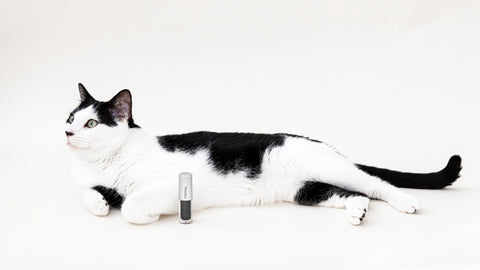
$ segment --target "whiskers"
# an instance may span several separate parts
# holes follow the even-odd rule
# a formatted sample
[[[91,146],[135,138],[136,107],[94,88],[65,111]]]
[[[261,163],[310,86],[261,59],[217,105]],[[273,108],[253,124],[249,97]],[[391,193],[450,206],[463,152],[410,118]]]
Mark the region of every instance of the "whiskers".
[[[74,147],[74,148],[83,149],[87,148],[88,146],[88,141],[87,139],[75,136],[68,138],[68,144]]]

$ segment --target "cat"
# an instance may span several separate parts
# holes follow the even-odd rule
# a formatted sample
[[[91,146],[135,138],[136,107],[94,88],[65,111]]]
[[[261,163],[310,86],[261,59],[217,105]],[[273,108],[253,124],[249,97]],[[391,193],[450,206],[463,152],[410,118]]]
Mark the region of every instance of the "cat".
[[[272,134],[198,132],[174,135],[149,136],[134,121],[132,115],[132,98],[129,90],[122,90],[107,102],[96,101],[84,86],[79,83],[80,103],[70,114],[66,123],[66,143],[75,154],[73,174],[80,185],[84,187],[83,200],[85,206],[93,215],[106,216],[112,208],[120,208],[122,216],[130,223],[141,224],[154,223],[160,216],[175,214],[178,210],[178,174],[185,171],[193,173],[194,182],[192,210],[214,207],[263,205],[278,202],[289,202],[301,205],[346,208],[346,220],[355,226],[361,224],[365,218],[370,198],[383,200],[401,212],[414,213],[419,209],[419,202],[413,197],[401,191],[398,187],[429,189],[440,189],[450,185],[458,178],[461,167],[461,158],[457,155],[451,157],[446,167],[438,172],[422,174],[400,172],[352,163],[328,144],[306,137],[284,133]]]

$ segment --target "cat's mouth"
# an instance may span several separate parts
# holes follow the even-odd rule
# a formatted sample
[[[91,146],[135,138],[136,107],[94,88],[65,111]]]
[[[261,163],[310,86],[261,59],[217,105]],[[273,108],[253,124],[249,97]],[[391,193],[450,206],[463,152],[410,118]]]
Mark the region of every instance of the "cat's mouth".
[[[67,142],[67,145],[72,148],[80,150],[82,150],[82,148],[80,148],[74,145],[69,142]]]
[[[83,150],[88,149],[88,147],[85,142],[72,139],[68,138],[67,139],[66,144],[71,148],[79,150]]]

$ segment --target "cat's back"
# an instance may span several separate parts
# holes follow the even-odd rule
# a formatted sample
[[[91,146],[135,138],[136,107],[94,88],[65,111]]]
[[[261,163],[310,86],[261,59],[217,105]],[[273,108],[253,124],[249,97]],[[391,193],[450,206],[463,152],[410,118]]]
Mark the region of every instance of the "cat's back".
[[[208,161],[217,173],[225,175],[230,173],[243,172],[247,173],[247,177],[252,178],[257,177],[261,172],[261,167],[264,155],[273,148],[282,146],[285,141],[285,134],[269,134],[247,133],[236,133],[234,132],[222,133],[203,131],[183,134],[167,135],[157,137],[159,145],[165,150],[172,153],[186,153],[190,155],[194,155],[202,151],[207,153]]]

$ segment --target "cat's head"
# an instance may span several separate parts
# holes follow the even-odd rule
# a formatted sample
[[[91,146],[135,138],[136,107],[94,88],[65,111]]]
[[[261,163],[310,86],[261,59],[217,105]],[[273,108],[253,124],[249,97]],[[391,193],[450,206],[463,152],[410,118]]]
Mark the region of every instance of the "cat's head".
[[[139,128],[134,122],[132,116],[132,100],[130,90],[122,90],[109,101],[105,102],[95,100],[81,83],[79,83],[80,103],[70,114],[67,119],[65,132],[67,137],[67,145],[75,151],[84,151],[88,150],[97,151],[104,151],[113,150],[121,145],[126,139],[132,128]]]

